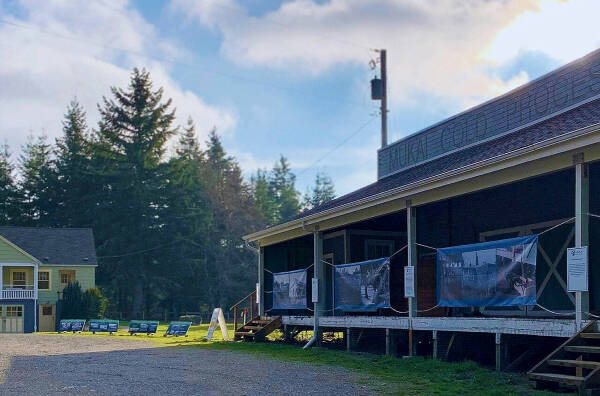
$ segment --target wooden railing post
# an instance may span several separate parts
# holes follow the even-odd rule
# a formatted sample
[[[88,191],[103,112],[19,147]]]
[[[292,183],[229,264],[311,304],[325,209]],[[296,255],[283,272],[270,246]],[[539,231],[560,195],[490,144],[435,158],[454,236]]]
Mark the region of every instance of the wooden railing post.
[[[252,294],[250,300],[250,315],[251,321],[254,317],[254,306],[255,296],[256,295]]]
[[[238,327],[237,309],[237,307],[234,307],[234,331],[237,331]]]

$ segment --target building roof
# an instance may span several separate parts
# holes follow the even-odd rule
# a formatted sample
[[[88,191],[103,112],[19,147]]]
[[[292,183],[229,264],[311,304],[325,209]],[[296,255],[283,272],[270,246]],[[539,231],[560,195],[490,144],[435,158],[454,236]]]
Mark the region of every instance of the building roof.
[[[97,265],[97,260],[94,241],[93,231],[89,228],[48,228],[26,227],[5,227],[0,227],[0,235],[37,259],[41,264],[60,265]]]
[[[376,182],[307,211],[303,212],[293,220],[297,220],[332,209],[394,189],[399,188],[450,171],[509,153],[513,151],[591,126],[600,124],[600,99],[596,99],[546,120],[500,137],[413,167],[381,179]]]

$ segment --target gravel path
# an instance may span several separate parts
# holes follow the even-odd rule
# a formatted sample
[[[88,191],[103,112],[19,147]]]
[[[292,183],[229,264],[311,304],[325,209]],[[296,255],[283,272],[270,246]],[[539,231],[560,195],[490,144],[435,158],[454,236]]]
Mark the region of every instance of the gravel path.
[[[295,363],[280,362],[234,352],[158,347],[147,341],[132,339],[101,337],[79,337],[44,335],[0,335],[0,395],[98,394],[161,395],[194,395],[366,395],[371,393],[367,387],[355,384],[359,377],[355,374],[344,369]]]

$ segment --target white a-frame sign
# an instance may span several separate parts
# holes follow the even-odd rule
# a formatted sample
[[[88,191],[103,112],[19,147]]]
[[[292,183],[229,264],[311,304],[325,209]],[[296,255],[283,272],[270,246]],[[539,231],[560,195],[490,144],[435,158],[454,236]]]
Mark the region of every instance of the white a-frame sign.
[[[215,308],[213,311],[207,334],[206,339],[210,341],[217,326],[217,322],[219,324],[224,341],[230,341],[226,323],[223,312],[221,308]]]

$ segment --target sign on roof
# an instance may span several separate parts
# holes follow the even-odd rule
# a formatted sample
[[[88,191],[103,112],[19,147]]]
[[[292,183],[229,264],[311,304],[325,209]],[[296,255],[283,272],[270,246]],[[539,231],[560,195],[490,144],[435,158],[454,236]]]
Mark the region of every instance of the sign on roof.
[[[378,175],[380,179],[413,166],[518,129],[537,122],[600,96],[600,49],[586,56],[552,72],[526,85],[432,126],[379,150],[378,155]]]

